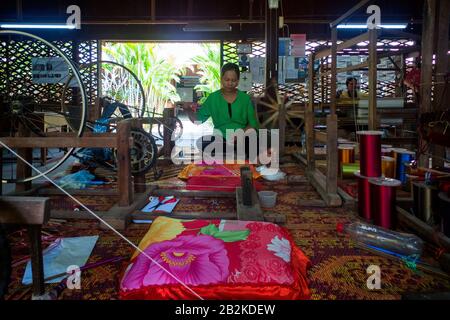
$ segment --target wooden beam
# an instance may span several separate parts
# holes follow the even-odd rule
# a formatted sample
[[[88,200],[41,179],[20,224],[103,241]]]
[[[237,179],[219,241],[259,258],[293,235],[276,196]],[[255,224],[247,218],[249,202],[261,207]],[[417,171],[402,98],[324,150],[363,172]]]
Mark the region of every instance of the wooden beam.
[[[175,125],[172,120],[175,115],[175,108],[164,108],[163,113],[163,121],[164,125],[163,132],[164,157],[167,159],[171,159],[171,152],[175,145],[175,143],[172,139],[172,135]]]
[[[431,112],[431,106],[432,72],[433,64],[432,64],[434,44],[434,39],[436,8],[436,0],[424,0],[424,10],[423,12],[424,18],[422,34],[427,36],[422,37],[422,52],[421,75],[420,98],[420,113]]]
[[[8,196],[2,196],[0,199],[0,224],[13,224],[36,225],[41,225],[46,223],[50,217],[49,204],[49,198],[41,197]]]
[[[436,80],[434,91],[434,111],[443,111],[448,108],[448,101],[450,101],[450,90],[448,90],[448,81],[447,77],[449,73],[450,63],[450,57],[447,53],[449,49],[448,38],[449,40],[450,0],[441,0],[439,3],[438,13],[437,15],[438,21],[436,25],[436,30],[435,34],[437,38],[436,45],[436,49],[435,82]],[[443,167],[446,156],[445,146],[433,145],[431,151],[435,158],[433,161],[433,165]]]
[[[422,58],[421,67],[420,87],[419,115],[423,113],[431,112],[432,80],[433,65],[432,62],[433,58],[434,42],[435,22],[437,2],[436,0],[425,0],[424,3],[423,17],[422,34],[422,50],[421,54]],[[418,160],[420,165],[424,166],[427,162],[427,156],[421,155]],[[423,141],[418,144],[422,145]]]
[[[448,41],[449,37],[450,9],[450,0],[440,0],[439,3],[438,18],[438,22],[436,25],[436,31],[435,33],[437,37],[436,46],[436,74],[435,95],[436,111],[442,111],[448,108],[448,101],[450,101],[450,90],[447,90],[445,96],[443,94],[448,83],[446,83],[446,77],[449,73],[450,63],[450,56],[448,55],[449,45]]]
[[[284,155],[285,151],[286,137],[286,107],[284,103],[281,103],[278,115],[278,119],[279,137],[279,155],[280,157]]]
[[[130,147],[129,140],[131,130],[129,122],[119,122],[118,127],[118,132],[116,140],[117,150],[118,185],[119,195],[119,206],[129,206],[133,201],[133,191],[131,169]]]
[[[342,51],[343,49],[352,47],[361,42],[368,41],[369,39],[369,34],[370,33],[366,32],[364,33],[359,35],[345,41],[339,44],[337,44],[336,51]],[[315,54],[316,58],[317,59],[324,58],[329,56],[332,55],[332,50],[333,49],[329,48],[320,51]],[[336,39],[337,41],[337,36]]]
[[[314,170],[315,166],[314,149],[314,143],[315,139],[314,134],[314,82],[315,78],[314,69],[314,64],[315,56],[312,52],[308,64],[308,76],[309,80],[308,91],[309,100],[307,109],[305,113],[305,124],[306,144],[306,148],[307,166],[308,170]]]
[[[238,220],[249,221],[264,221],[264,217],[255,188],[253,187],[251,191],[252,205],[248,206],[243,203],[243,190],[240,186],[236,190],[236,196],[237,216]]]
[[[338,163],[338,146],[337,139],[338,133],[337,114],[329,114],[327,117],[327,168],[326,186],[326,190],[328,194],[337,194],[337,185]]]
[[[369,59],[368,57],[369,73],[368,77],[369,85],[368,83],[369,95],[368,126],[369,130],[375,130],[378,128],[377,117],[376,105],[377,93],[377,53],[376,49],[377,43],[377,29],[371,29],[368,31],[369,35]]]
[[[113,136],[107,137],[33,137],[2,137],[0,140],[11,148],[64,148],[76,147],[83,148],[117,148],[117,139],[116,134],[110,134]],[[133,143],[133,139],[128,136],[127,143],[129,145]]]
[[[252,173],[249,167],[247,166],[242,166],[240,169],[241,186],[242,190],[242,204],[246,206],[253,206],[252,199],[253,201],[252,196],[253,182]]]
[[[278,73],[277,69],[278,63],[278,29],[279,22],[278,13],[278,9],[270,9],[268,5],[268,1],[264,1],[266,9],[265,20],[266,60],[266,80],[265,82],[266,88],[271,84],[273,80],[278,81]]]
[[[334,207],[342,205],[342,200],[337,193],[335,194],[331,193],[330,195],[327,191],[326,182],[326,178],[320,170],[315,169],[314,171],[307,171],[306,173],[309,180],[314,187],[321,196],[328,206]]]
[[[336,111],[336,103],[337,81],[337,77],[336,73],[337,65],[337,30],[336,28],[332,28],[331,33],[331,43],[332,41],[331,50],[331,73],[330,100],[330,113],[335,115]]]
[[[32,272],[33,297],[38,297],[44,295],[45,291],[44,269],[43,264],[42,244],[41,235],[41,225],[29,225],[27,226],[30,245],[31,266]]]
[[[151,20],[154,21],[156,20],[156,0],[150,0],[151,2]]]
[[[33,175],[33,171],[31,167],[26,163],[20,159],[17,158],[16,165],[16,179],[19,181],[30,177]],[[23,139],[27,141],[33,141],[33,139],[30,139],[31,131],[26,125],[19,121],[19,127],[17,133],[18,139]],[[24,148],[20,146],[16,146],[18,147],[17,154],[31,164],[33,155],[32,154],[33,150]],[[20,192],[25,191],[31,189],[31,180],[26,182],[20,182],[16,183],[15,188],[15,192]],[[7,144],[11,148],[2,138],[3,143]]]
[[[116,189],[71,189],[69,193],[73,196],[106,196],[111,197],[118,196],[120,192]],[[66,193],[65,193],[60,190],[56,188],[51,187],[47,188],[41,188],[43,187],[35,189],[35,194],[41,196],[62,195],[66,195]]]
[[[314,130],[314,134],[315,140],[316,141],[326,144],[328,140],[328,136],[327,132],[316,130]]]
[[[159,187],[152,192],[153,195],[160,196],[170,196],[172,195],[178,198],[186,197],[201,198],[235,198],[235,192],[212,191],[183,190],[173,189],[165,189]]]
[[[441,232],[437,232],[434,228],[430,226],[413,215],[409,212],[398,206],[396,208],[398,221],[400,222],[416,233],[420,237],[426,241],[430,242],[439,247],[442,247],[448,251],[450,251],[450,239]]]
[[[237,214],[233,212],[180,212],[174,211],[169,214],[153,213],[146,213],[139,211],[134,211],[131,215],[131,220],[153,220],[161,216],[166,216],[171,218],[180,219],[216,219],[237,220]]]
[[[329,24],[332,29],[345,20],[362,7],[367,4],[370,0],[362,0],[338,18]]]

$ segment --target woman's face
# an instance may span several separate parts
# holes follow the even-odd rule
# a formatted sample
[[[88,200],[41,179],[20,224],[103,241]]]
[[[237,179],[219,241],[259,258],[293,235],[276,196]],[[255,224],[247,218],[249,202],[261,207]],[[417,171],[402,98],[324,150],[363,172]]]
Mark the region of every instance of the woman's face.
[[[239,80],[235,71],[230,70],[225,72],[221,80],[222,88],[226,91],[232,91],[236,89],[239,83]]]

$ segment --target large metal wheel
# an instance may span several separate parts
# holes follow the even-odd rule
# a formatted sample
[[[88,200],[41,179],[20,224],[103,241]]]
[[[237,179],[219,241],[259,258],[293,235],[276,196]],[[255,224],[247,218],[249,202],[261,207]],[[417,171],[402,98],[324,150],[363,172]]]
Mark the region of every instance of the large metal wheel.
[[[49,136],[59,132],[71,132],[78,136],[82,135],[85,124],[87,105],[86,92],[82,82],[81,75],[75,64],[56,46],[42,38],[22,31],[0,30],[0,37],[0,104],[0,136],[18,136],[23,128],[37,136]],[[33,170],[29,177],[18,177],[13,167],[8,175],[3,177],[3,182],[11,183],[31,181],[51,172],[60,166],[73,152],[75,148],[61,148],[47,149],[42,156],[43,149],[35,148],[31,151],[33,164],[40,169],[41,174]],[[68,77],[74,78],[66,95],[65,109],[60,106],[65,82]],[[7,158],[3,167],[12,166],[19,161],[15,156],[4,151]]]
[[[172,122],[173,126],[173,130],[171,126],[167,126],[163,123],[161,122],[157,124],[158,126],[158,130],[159,138],[162,139],[164,138],[164,128],[166,128],[169,132],[172,141],[175,141],[182,137],[183,131],[183,125],[181,120],[177,117],[170,117],[168,122]]]
[[[146,98],[143,86],[137,76],[127,67],[117,62],[106,60],[100,60],[87,64],[81,65],[79,69],[81,75],[93,74],[98,77],[100,85],[98,92],[98,98],[108,104],[116,103],[125,105],[129,113],[129,117],[139,118],[143,117],[146,112]],[[61,101],[63,110],[67,108],[67,94],[73,79],[71,76],[65,84]],[[124,114],[117,108],[110,117],[114,119],[110,123],[114,123],[124,117]]]

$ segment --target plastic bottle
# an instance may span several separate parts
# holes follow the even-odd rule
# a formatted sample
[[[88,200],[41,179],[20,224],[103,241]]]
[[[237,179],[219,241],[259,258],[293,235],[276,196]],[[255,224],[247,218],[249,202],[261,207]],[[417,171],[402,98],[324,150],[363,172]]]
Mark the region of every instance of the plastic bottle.
[[[401,233],[373,225],[360,222],[355,222],[347,225],[340,223],[337,224],[337,231],[340,233],[344,232],[348,234],[356,241],[372,246],[393,252],[403,256],[412,256],[421,257],[423,246],[423,241],[418,237],[412,234]]]

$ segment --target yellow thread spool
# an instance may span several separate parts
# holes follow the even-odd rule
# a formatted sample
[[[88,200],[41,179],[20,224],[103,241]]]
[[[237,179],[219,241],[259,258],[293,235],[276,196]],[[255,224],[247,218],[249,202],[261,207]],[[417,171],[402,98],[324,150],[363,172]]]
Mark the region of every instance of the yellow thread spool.
[[[395,160],[393,157],[383,156],[382,157],[382,174],[386,177],[391,178],[395,178]]]

